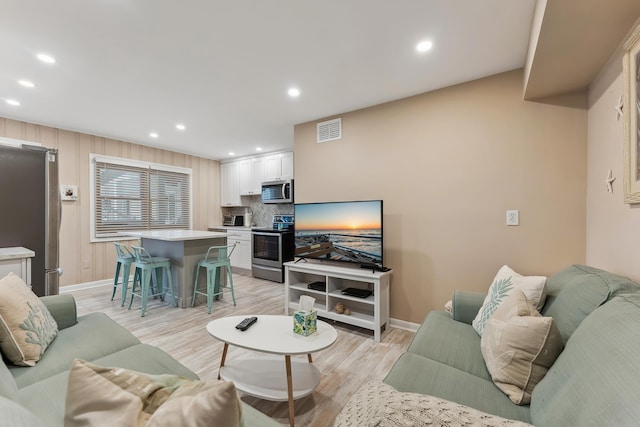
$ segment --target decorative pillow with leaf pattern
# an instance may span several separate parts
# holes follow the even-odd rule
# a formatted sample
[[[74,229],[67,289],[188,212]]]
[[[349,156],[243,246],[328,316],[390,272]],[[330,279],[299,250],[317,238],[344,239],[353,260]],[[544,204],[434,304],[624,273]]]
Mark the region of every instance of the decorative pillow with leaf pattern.
[[[57,323],[45,306],[21,278],[13,273],[10,273],[0,281],[0,349],[7,359],[17,366],[34,366],[53,339],[57,336],[58,328]]]
[[[536,307],[537,311],[543,307],[545,300],[544,290],[546,282],[546,276],[523,276],[517,273],[506,265],[501,267],[494,279],[485,298],[482,306],[471,324],[481,337],[486,323],[507,296],[517,289],[522,291],[531,305]]]

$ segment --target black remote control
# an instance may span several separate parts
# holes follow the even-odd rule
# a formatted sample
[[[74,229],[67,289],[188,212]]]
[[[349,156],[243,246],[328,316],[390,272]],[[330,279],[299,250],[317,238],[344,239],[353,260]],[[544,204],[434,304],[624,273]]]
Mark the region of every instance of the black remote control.
[[[257,321],[257,317],[253,316],[255,317],[245,318],[243,321],[236,325],[236,328],[240,330],[240,331],[244,331],[246,330]]]

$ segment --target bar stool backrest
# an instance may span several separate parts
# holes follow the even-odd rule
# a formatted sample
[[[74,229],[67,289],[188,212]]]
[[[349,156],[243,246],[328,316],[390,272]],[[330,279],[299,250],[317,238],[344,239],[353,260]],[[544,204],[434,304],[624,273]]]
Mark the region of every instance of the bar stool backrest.
[[[134,251],[134,255],[136,262],[141,263],[146,263],[151,262],[152,258],[145,248],[138,246],[131,246]]]
[[[233,252],[236,246],[235,242],[234,244],[229,245],[215,246],[211,246],[208,250],[204,259],[204,261],[219,261],[224,260],[229,258]],[[210,259],[209,255],[212,250],[217,250],[217,258],[213,256]]]
[[[134,256],[126,245],[116,242],[114,242],[118,258],[134,258]]]

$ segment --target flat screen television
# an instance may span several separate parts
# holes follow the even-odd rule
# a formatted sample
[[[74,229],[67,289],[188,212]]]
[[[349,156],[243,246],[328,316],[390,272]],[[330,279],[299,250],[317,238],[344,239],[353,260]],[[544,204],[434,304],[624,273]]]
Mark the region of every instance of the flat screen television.
[[[294,205],[295,249],[295,257],[303,258],[347,262],[359,264],[364,267],[383,265],[383,200],[372,200],[370,201],[359,201],[312,203],[298,203]]]

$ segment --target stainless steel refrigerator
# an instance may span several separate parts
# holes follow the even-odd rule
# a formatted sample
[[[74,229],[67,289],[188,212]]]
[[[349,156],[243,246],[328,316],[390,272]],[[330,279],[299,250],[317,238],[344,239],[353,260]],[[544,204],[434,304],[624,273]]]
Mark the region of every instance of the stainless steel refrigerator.
[[[39,296],[58,294],[60,269],[59,264],[59,235],[61,207],[58,172],[58,155],[57,150],[31,145],[13,146],[0,144],[0,198],[1,202],[0,213],[0,247],[24,247],[35,251],[35,256],[31,262],[32,290]]]

